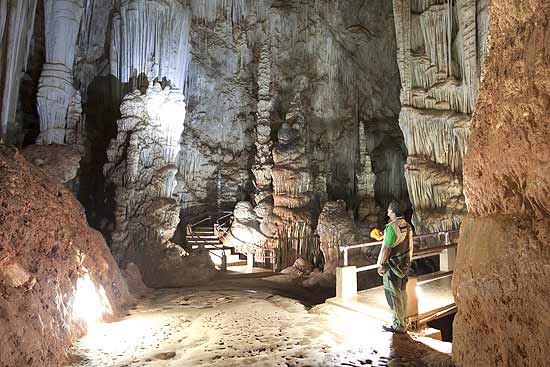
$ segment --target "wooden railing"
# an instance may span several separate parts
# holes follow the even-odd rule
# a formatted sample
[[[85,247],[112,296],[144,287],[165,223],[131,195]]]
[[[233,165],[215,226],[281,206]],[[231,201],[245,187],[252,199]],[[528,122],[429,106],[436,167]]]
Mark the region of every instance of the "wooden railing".
[[[213,243],[209,243],[197,233],[195,232],[194,228],[203,223],[208,222],[213,226],[213,230],[216,235],[217,225],[221,218],[227,218],[232,216],[232,212],[222,212],[225,214],[220,217],[216,215],[221,213],[213,214],[215,215],[210,214],[203,218],[193,223],[187,225],[187,234],[200,245],[202,250],[206,249],[205,245],[209,245],[213,247],[222,253],[219,255],[211,250],[212,249],[207,249],[210,254],[220,258],[221,262],[221,270],[226,272],[227,268],[227,258],[223,244],[221,247]],[[217,217],[216,222],[217,223],[213,223],[213,217]]]

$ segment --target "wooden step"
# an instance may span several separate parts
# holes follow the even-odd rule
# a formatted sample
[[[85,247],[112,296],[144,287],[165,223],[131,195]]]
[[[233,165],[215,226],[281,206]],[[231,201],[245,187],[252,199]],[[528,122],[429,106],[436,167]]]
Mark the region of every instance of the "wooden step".
[[[201,239],[219,239],[219,237],[213,234],[196,234],[195,232],[194,236],[192,235],[188,235],[185,237],[189,240],[200,238]]]
[[[219,239],[204,240],[200,239],[188,239],[187,242],[189,244],[194,244],[192,245],[198,244],[196,245],[203,244],[219,244],[221,243]]]

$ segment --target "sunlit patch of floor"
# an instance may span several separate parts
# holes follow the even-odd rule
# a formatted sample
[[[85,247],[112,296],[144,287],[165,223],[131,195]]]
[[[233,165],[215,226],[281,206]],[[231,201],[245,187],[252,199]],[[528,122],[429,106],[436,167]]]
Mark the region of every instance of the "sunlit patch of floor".
[[[157,292],[145,299],[122,320],[111,323],[95,325],[86,336],[77,343],[74,351],[80,360],[73,367],[95,366],[298,366],[448,366],[449,356],[430,350],[406,336],[380,332],[380,323],[354,313],[344,312],[329,306],[321,306],[309,311],[299,302],[263,291],[250,289],[221,291],[196,289],[192,290],[166,290]]]

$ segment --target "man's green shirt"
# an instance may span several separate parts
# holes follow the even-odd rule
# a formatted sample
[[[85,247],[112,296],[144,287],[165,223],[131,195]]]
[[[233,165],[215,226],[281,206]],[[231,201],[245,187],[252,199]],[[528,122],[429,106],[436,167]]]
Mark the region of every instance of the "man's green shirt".
[[[385,229],[383,243],[384,246],[392,248],[395,247],[395,243],[397,237],[393,228],[393,226],[389,225],[387,225]]]

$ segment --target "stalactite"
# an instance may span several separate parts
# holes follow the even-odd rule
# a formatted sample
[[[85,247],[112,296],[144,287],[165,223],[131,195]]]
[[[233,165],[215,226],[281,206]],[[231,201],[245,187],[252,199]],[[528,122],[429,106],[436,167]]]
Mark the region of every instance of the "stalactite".
[[[113,31],[111,37],[111,73],[124,83],[136,78],[142,74],[151,81],[157,77],[159,81],[164,78],[174,87],[182,89],[186,81],[190,57],[189,50],[189,34],[191,22],[191,12],[189,8],[175,1],[169,3],[157,1],[135,0],[129,0],[122,3],[120,9],[113,14]]]
[[[450,64],[450,60],[448,40],[449,18],[449,12],[447,6],[441,5],[434,5],[420,15],[420,21],[426,48],[426,53],[430,60],[431,64],[436,68],[438,74],[438,81],[448,77],[450,72],[448,68]]]

